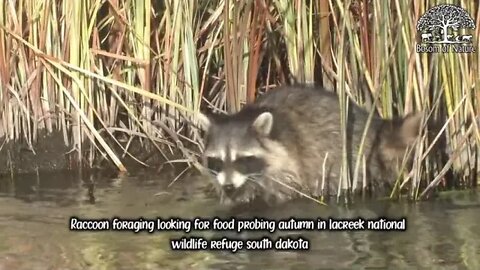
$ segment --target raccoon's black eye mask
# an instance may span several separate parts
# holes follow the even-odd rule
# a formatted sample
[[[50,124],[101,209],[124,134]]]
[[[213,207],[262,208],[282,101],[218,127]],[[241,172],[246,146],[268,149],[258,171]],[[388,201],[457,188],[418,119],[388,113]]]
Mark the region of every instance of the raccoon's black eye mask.
[[[260,172],[264,169],[265,165],[265,161],[261,158],[259,158],[255,156],[244,156],[236,159],[234,162],[235,169],[239,172],[243,174],[249,174],[253,173]]]
[[[243,174],[249,174],[261,172],[265,168],[266,164],[263,159],[255,156],[243,156],[236,159],[232,164],[234,169],[239,172]],[[223,170],[225,166],[225,162],[219,158],[213,157],[207,157],[207,165],[208,169],[214,172],[219,172]]]
[[[219,158],[213,157],[208,157],[207,160],[207,167],[211,170],[218,173],[219,172],[223,169],[224,165],[224,161]]]

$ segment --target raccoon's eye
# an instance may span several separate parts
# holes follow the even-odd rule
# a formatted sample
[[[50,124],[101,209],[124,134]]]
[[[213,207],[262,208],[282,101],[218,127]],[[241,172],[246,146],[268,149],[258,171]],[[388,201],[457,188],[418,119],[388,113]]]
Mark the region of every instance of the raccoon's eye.
[[[253,156],[242,156],[244,157],[239,157],[235,160],[234,165],[235,165],[235,169],[241,173],[246,174],[256,173],[261,171],[263,170],[265,166],[265,162],[263,159]]]
[[[207,167],[211,170],[215,172],[219,172],[223,169],[223,165],[224,165],[222,160],[218,158],[212,157],[208,157],[207,160]]]

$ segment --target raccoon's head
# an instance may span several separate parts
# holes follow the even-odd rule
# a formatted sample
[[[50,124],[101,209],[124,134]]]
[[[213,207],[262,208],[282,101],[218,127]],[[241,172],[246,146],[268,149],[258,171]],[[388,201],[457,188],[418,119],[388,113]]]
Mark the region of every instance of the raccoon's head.
[[[257,197],[264,189],[264,182],[262,179],[268,165],[265,158],[268,152],[264,144],[272,130],[273,122],[273,116],[271,112],[256,108],[245,108],[238,113],[231,115],[222,115],[216,114],[207,116],[202,114],[198,115],[199,123],[206,132],[205,142],[205,148],[203,154],[203,164],[214,181],[223,203],[246,203],[251,201]]]

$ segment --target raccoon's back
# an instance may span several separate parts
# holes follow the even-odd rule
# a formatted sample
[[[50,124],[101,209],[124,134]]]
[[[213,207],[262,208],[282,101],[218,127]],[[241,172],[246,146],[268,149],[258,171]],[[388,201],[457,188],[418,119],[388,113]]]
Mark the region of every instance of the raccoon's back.
[[[265,107],[272,111],[274,118],[274,124],[272,135],[274,138],[288,141],[296,138],[302,140],[297,143],[314,147],[324,146],[329,149],[334,148],[341,147],[341,110],[338,97],[337,95],[322,88],[296,87],[283,87],[271,91],[259,98],[256,103],[258,107]],[[368,113],[353,103],[347,97],[348,106],[347,137],[347,141],[357,136],[359,131],[363,132],[368,117]],[[375,114],[372,119],[371,127],[378,127],[381,123],[381,119]]]
[[[322,166],[325,161],[325,176],[327,180],[338,179],[343,155],[343,143],[341,123],[341,111],[337,95],[320,88],[292,87],[286,87],[271,91],[257,100],[258,106],[271,108],[274,118],[274,123],[272,131],[272,139],[279,141],[287,148],[292,157],[300,163],[302,177],[313,188],[322,176]],[[351,103],[349,108],[346,143],[347,159],[349,166],[356,159],[358,150],[368,117],[368,113]],[[365,143],[365,153],[369,152],[372,147],[375,134],[369,131]],[[374,116],[371,125],[374,131],[379,123]],[[336,183],[332,183],[330,187],[336,187]]]

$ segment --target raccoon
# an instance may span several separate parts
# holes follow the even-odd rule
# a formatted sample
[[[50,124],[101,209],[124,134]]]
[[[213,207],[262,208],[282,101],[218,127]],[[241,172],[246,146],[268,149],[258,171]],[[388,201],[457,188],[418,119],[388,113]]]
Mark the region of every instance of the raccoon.
[[[335,195],[339,189],[343,145],[339,99],[336,94],[321,88],[296,86],[276,88],[259,97],[254,103],[244,106],[239,112],[229,115],[222,114],[198,115],[199,123],[205,132],[202,162],[208,175],[212,178],[222,202],[228,204],[248,203],[259,198],[269,203],[281,203],[302,196]],[[365,139],[363,152],[366,163],[366,180],[369,185],[392,185],[399,174],[399,168],[407,149],[415,140],[419,134],[421,123],[421,114],[416,114],[400,119],[383,119],[376,115],[372,116]],[[346,131],[347,160],[351,174],[354,168],[369,114],[349,100],[349,110]],[[342,183],[342,189],[349,187],[346,183]]]

